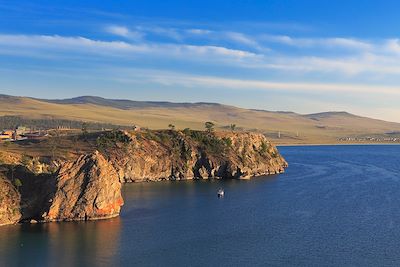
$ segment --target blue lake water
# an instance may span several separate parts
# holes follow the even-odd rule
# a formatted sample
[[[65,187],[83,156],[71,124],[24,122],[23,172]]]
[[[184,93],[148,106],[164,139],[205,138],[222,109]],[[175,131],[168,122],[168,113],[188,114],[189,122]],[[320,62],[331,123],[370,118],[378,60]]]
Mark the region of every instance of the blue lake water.
[[[290,165],[285,174],[275,176],[254,178],[248,181],[195,181],[131,184],[124,187],[125,206],[120,217],[106,221],[7,226],[0,228],[0,266],[267,266],[400,266],[400,146],[312,146],[308,147],[279,147]],[[225,197],[219,200],[215,194],[220,187],[225,188]]]

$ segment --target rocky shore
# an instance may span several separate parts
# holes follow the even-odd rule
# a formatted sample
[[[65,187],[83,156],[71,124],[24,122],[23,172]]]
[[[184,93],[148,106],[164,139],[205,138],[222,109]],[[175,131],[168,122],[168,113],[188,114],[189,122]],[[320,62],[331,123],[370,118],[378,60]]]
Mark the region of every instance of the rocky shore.
[[[197,179],[248,179],[255,176],[277,174],[283,172],[288,165],[276,148],[263,135],[255,133],[232,133],[228,132],[212,133],[187,130],[183,131],[158,131],[128,132],[118,131],[106,132],[96,136],[94,149],[67,159],[34,159],[34,163],[15,157],[14,162],[1,165],[0,178],[0,225],[12,224],[20,222],[43,222],[105,219],[118,216],[123,203],[121,188],[123,183],[150,181]]]

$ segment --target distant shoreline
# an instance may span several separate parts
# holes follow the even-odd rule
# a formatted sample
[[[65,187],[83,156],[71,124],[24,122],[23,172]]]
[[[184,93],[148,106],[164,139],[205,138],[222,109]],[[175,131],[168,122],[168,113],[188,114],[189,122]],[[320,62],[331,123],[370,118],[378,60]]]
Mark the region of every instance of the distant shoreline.
[[[358,145],[393,145],[395,146],[400,145],[400,143],[328,143],[302,144],[274,144],[278,147],[298,146],[348,146],[353,145],[351,146]]]

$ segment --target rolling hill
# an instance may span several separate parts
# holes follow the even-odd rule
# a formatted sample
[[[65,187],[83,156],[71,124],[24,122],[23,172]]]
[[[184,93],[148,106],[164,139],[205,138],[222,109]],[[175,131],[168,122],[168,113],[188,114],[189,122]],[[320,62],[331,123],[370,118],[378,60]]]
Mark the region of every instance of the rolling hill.
[[[400,124],[358,116],[344,112],[328,112],[304,115],[291,112],[275,112],[263,110],[246,109],[214,103],[180,103],[124,100],[116,100],[90,96],[85,96],[68,99],[52,100],[0,95],[0,116],[6,115],[21,116],[33,119],[52,118],[83,121],[111,123],[117,125],[131,125],[135,124],[154,129],[167,128],[169,124],[173,124],[178,128],[204,129],[204,121],[213,121],[217,128],[228,129],[229,124],[236,124],[239,130],[249,130],[262,132],[279,144],[312,143],[336,143],[338,138],[372,135],[385,136],[400,132]]]

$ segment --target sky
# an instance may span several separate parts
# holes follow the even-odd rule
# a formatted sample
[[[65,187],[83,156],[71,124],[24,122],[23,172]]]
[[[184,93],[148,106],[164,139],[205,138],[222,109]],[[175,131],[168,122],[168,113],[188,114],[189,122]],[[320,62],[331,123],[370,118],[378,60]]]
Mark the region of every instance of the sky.
[[[162,0],[100,1],[44,1],[8,1],[0,0],[0,93],[43,98],[67,98],[85,95],[92,95],[116,99],[186,102],[215,102],[249,108],[306,113],[329,111],[346,111],[364,116],[400,122],[400,22],[400,2],[387,0],[376,1],[344,0],[211,0],[194,1]]]

